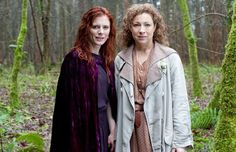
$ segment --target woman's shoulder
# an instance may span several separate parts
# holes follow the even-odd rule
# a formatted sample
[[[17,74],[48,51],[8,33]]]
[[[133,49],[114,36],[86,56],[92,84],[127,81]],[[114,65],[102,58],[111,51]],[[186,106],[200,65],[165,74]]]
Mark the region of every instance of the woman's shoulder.
[[[79,55],[78,50],[77,52],[76,48],[73,48],[68,52],[67,53],[65,56],[65,59],[71,59],[75,58],[78,59]]]
[[[132,57],[132,53],[134,45],[131,45],[131,46],[123,48],[119,51],[116,57],[119,57],[125,60],[130,59],[128,58]]]
[[[74,65],[74,66],[78,64],[80,60],[78,50],[77,52],[75,48],[73,48],[67,52],[64,57],[63,62],[62,64],[67,65]]]
[[[155,46],[160,48],[160,49],[164,54],[168,54],[177,53],[177,51],[172,48],[168,46],[166,46],[156,42],[155,45]]]
[[[125,60],[125,58],[127,58],[129,56],[127,51],[129,51],[127,49],[124,49],[120,50],[117,54],[115,58],[115,63],[120,63],[120,62]]]

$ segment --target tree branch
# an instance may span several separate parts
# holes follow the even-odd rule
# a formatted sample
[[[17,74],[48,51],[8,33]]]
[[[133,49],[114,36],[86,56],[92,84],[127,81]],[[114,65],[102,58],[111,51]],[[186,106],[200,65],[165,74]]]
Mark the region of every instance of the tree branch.
[[[182,27],[171,32],[170,32],[169,36],[170,35],[183,29],[190,24],[204,17],[208,16],[215,15],[225,18],[227,17],[227,15],[219,13],[209,13],[202,15],[191,21],[187,24]]]

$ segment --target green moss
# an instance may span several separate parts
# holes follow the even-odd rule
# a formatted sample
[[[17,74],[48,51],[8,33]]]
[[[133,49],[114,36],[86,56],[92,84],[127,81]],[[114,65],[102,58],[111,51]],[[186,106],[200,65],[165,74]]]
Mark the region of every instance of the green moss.
[[[193,80],[193,95],[194,97],[198,96],[198,97],[202,96],[202,85],[200,79],[199,70],[198,59],[196,43],[196,40],[194,36],[193,32],[191,28],[190,19],[189,11],[188,7],[187,2],[186,0],[178,0],[179,7],[182,14],[183,22],[184,25],[188,25],[184,27],[184,34],[187,40],[188,46],[190,63],[191,67],[191,73]]]
[[[220,101],[221,99],[220,109],[221,113],[219,123],[218,121],[217,127],[215,133],[215,141],[214,152],[235,152],[236,150],[236,96],[235,92],[236,88],[235,81],[236,83],[236,12],[235,14],[236,8],[236,1],[234,1],[234,3],[231,29],[229,35],[226,47],[226,53],[223,61],[222,68],[222,81],[220,91]]]
[[[217,130],[215,134],[215,141],[214,152],[235,152],[236,150],[236,142],[235,144],[236,138],[236,126],[235,122],[236,122],[235,116],[231,116],[227,114],[222,113],[220,116],[220,119],[217,126],[216,130]]]
[[[22,10],[21,25],[19,34],[17,40],[17,44],[16,48],[14,52],[15,53],[14,56],[13,66],[11,74],[11,80],[10,97],[10,104],[12,108],[16,107],[19,105],[18,88],[18,82],[17,77],[18,79],[18,73],[20,69],[21,65],[21,61],[23,56],[23,46],[26,33],[27,29],[27,0],[22,0]]]
[[[232,23],[232,21],[230,17],[232,16],[233,12],[233,6],[232,8],[233,4],[233,0],[226,0],[226,4],[227,10],[226,8],[227,12],[227,25],[230,30],[230,27]]]

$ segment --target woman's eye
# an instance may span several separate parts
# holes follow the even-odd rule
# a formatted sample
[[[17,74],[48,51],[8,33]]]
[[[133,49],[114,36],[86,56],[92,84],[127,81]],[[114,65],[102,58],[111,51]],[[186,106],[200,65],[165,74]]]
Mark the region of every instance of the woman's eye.
[[[146,24],[143,26],[148,27],[152,26],[150,25],[152,24]]]
[[[109,29],[109,26],[104,26],[103,29]]]
[[[134,27],[136,27],[140,26],[140,24],[133,24]]]
[[[92,28],[94,29],[98,29],[101,28],[97,25],[93,25]]]

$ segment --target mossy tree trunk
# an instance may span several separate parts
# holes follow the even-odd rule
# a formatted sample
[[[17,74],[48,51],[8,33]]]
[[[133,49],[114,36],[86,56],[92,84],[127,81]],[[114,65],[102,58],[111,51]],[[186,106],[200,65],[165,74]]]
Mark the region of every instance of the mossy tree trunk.
[[[226,51],[222,66],[222,77],[220,93],[220,111],[221,111],[218,123],[216,128],[214,140],[215,140],[214,152],[235,152],[236,150],[236,91],[236,56],[236,0],[234,2],[233,8],[232,23],[226,46]]]
[[[11,74],[11,78],[10,99],[10,104],[12,109],[13,109],[18,106],[19,106],[19,102],[18,87],[18,80],[17,82],[18,75],[19,69],[20,71],[21,63],[22,59],[24,54],[23,47],[24,42],[26,33],[27,31],[27,0],[22,0],[22,4],[21,21],[20,31],[17,40],[17,45],[15,50],[14,51],[14,58],[12,70]]]
[[[212,98],[210,102],[209,103],[208,107],[213,108],[211,109],[216,109],[217,111],[219,110],[220,102],[220,92],[222,87],[221,84],[222,86],[221,82],[218,82],[215,86],[214,93]],[[227,12],[227,28],[230,30],[232,22],[231,18],[233,13],[233,4],[234,0],[226,0]]]
[[[233,6],[232,8],[234,0],[226,0],[226,4],[227,18],[227,26],[229,29],[229,31],[232,23],[232,22],[231,18],[233,13]]]
[[[198,57],[197,52],[196,40],[193,33],[190,22],[190,18],[188,6],[186,0],[178,0],[178,4],[182,15],[183,25],[187,25],[184,28],[184,34],[188,44],[189,57],[191,68],[191,72],[193,84],[193,96],[195,97],[199,96],[198,97],[202,96],[202,88],[199,73]]]

